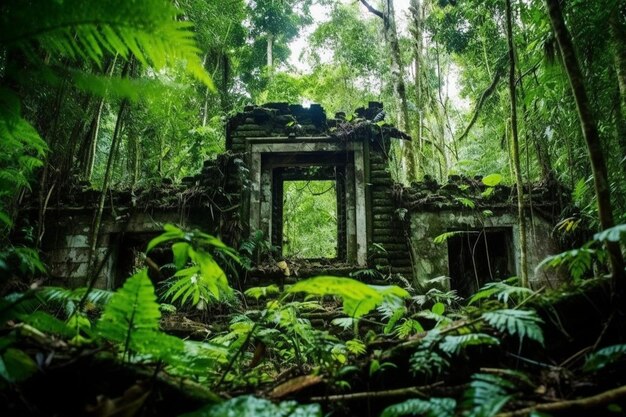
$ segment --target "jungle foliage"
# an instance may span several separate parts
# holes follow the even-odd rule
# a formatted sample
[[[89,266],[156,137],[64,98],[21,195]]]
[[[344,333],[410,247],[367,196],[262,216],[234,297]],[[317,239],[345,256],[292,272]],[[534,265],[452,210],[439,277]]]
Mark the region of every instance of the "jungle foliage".
[[[567,1],[413,0],[404,12],[392,0],[351,2],[322,0],[106,0],[10,0],[0,3],[0,409],[3,415],[89,415],[290,416],[353,415],[498,416],[570,414],[622,415],[626,406],[623,251],[626,237],[626,6],[625,0]],[[329,114],[361,107],[371,100],[386,102],[387,117],[407,130],[414,140],[391,150],[390,173],[406,184],[428,177],[446,183],[449,174],[480,175],[488,187],[507,184],[536,182],[564,187],[572,193],[553,232],[567,250],[543,261],[548,273],[565,272],[571,279],[561,288],[529,288],[524,277],[489,283],[465,300],[435,279],[419,291],[411,281],[376,268],[355,272],[351,278],[326,275],[245,289],[239,285],[260,254],[276,250],[261,236],[253,235],[236,250],[210,234],[169,225],[145,249],[148,261],[154,248],[171,248],[173,276],[155,284],[148,269],[139,268],[116,289],[69,288],[46,286],[46,266],[39,255],[47,206],[73,193],[92,190],[100,196],[92,234],[97,238],[106,199],[112,189],[139,190],[178,182],[224,150],[224,120],[246,104],[273,101],[320,102]],[[322,258],[336,252],[337,201],[331,187],[293,182],[285,192],[290,198],[286,235],[293,255],[313,247]],[[309,43],[298,58],[306,70],[289,61],[291,42],[307,34]],[[20,208],[27,199],[38,207],[37,222],[20,218]],[[323,21],[316,21],[316,7],[325,10]],[[471,199],[459,202],[473,210]]]

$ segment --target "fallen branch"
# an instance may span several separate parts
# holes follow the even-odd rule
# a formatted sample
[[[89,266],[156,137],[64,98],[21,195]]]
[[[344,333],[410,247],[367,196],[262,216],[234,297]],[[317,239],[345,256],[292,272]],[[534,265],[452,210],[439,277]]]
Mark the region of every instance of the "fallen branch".
[[[555,412],[565,412],[563,411],[573,412],[579,410],[589,409],[610,403],[619,399],[626,397],[626,385],[592,396],[574,400],[570,400],[550,403],[540,404],[533,406],[510,412],[497,414],[496,417],[512,417],[525,416],[532,412],[544,412],[548,413]]]
[[[427,397],[427,395],[422,391],[434,388],[443,384],[443,382],[438,382],[430,385],[407,387],[403,388],[381,391],[362,392],[345,394],[312,397],[308,400],[311,402],[323,402],[346,401],[372,398],[393,397],[415,395],[423,397]]]
[[[502,71],[497,70],[491,83],[488,87],[482,94],[476,105],[471,119],[469,123],[461,135],[457,139],[457,141],[460,141],[466,137],[473,126],[474,125],[483,106],[486,101],[496,89],[497,85],[500,80],[502,75]]]

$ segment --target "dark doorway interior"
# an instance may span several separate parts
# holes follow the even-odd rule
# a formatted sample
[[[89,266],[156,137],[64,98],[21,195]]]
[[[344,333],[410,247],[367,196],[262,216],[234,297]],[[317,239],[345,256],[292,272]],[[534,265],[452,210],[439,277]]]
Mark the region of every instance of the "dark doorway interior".
[[[463,231],[448,239],[448,248],[449,270],[452,289],[456,290],[461,297],[469,297],[487,282],[502,280],[514,275],[515,268],[512,253],[512,229],[484,229],[478,230]]]
[[[146,267],[147,263],[144,255],[148,242],[159,233],[125,233],[117,236],[118,247],[115,270],[116,274],[114,284],[114,288],[119,288],[124,284],[125,280],[139,269]],[[150,259],[150,266],[148,269],[149,276],[155,285],[170,277],[176,272],[173,266],[173,255],[169,246],[165,245],[160,245],[152,250],[148,255]]]

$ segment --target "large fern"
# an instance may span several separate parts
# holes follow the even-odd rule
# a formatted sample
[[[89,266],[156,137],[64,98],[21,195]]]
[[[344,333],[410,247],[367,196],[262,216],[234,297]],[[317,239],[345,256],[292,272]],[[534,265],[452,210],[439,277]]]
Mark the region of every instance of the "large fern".
[[[540,326],[542,322],[534,310],[499,309],[494,311],[483,313],[481,317],[490,325],[499,331],[505,333],[518,337],[521,343],[525,337],[536,341],[543,345],[544,340],[542,330]]]
[[[517,285],[517,278],[511,278],[504,281],[492,282],[486,284],[469,299],[469,304],[473,304],[477,301],[491,298],[495,298],[508,305],[510,301],[519,302],[522,298],[530,296],[533,292],[531,289]]]
[[[11,1],[4,7],[0,27],[0,45],[18,47],[34,57],[40,48],[55,56],[62,56],[100,63],[105,53],[118,54],[127,59],[131,54],[146,66],[150,65],[157,69],[183,62],[187,71],[213,89],[213,84],[201,61],[200,52],[195,43],[189,22],[178,20],[176,7],[168,0],[143,0],[139,2],[124,0],[68,0],[62,1],[34,0],[26,8],[21,0]]]
[[[123,356],[128,355],[131,351],[148,354],[161,358],[167,358],[173,353],[181,352],[183,348],[182,340],[169,336],[159,331],[160,312],[153,286],[147,274],[147,270],[144,269],[126,280],[124,286],[115,292],[106,306],[97,326],[97,331],[100,336],[123,345]]]

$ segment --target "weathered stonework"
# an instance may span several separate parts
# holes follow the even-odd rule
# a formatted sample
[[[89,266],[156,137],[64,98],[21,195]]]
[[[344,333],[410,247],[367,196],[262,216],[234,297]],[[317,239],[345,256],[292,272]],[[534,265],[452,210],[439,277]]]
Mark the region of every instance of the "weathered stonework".
[[[518,236],[515,195],[510,188],[498,186],[488,191],[479,179],[453,178],[446,184],[440,185],[429,179],[406,188],[394,183],[388,170],[388,151],[392,140],[411,139],[390,125],[372,122],[380,114],[383,106],[376,102],[356,111],[357,118],[348,123],[342,113],[329,120],[319,105],[308,107],[272,102],[261,107],[249,106],[229,120],[226,129],[226,152],[214,160],[206,161],[201,172],[177,185],[165,184],[150,190],[116,191],[107,200],[99,238],[92,259],[99,268],[97,286],[112,289],[123,282],[124,274],[134,266],[149,239],[159,233],[164,223],[174,223],[187,228],[196,228],[216,235],[234,248],[258,229],[274,245],[282,245],[283,182],[291,180],[335,180],[337,193],[337,259],[328,261],[326,267],[313,268],[306,274],[374,267],[385,273],[400,274],[420,284],[441,276],[450,277],[447,286],[454,288],[467,278],[467,241],[482,245],[474,236],[483,236],[487,259],[492,251],[496,261],[488,272],[514,274],[518,271],[517,249]],[[99,192],[88,189],[69,193],[66,199],[50,206],[46,213],[43,247],[53,282],[71,286],[85,285],[89,275],[88,266],[92,221]],[[529,202],[529,271],[546,256],[559,250],[550,238],[551,220],[559,211],[547,189],[536,188]],[[446,232],[456,232],[447,242],[435,243],[434,238]],[[547,279],[542,273],[532,274],[532,281],[537,284]],[[162,254],[162,262],[167,264],[167,254]]]

